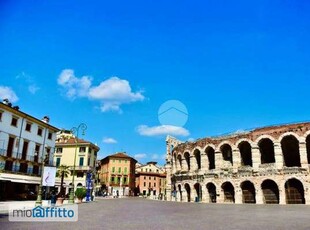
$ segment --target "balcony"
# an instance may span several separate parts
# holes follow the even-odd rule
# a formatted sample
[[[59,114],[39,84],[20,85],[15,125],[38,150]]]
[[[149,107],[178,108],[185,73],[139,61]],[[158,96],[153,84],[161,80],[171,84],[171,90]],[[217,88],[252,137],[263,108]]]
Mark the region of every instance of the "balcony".
[[[94,167],[90,166],[75,166],[75,170],[78,171],[93,171],[94,169]],[[73,166],[70,166],[70,170],[73,170]]]
[[[13,158],[18,158],[18,156],[17,152],[8,153],[6,149],[0,149],[0,156],[8,157]]]

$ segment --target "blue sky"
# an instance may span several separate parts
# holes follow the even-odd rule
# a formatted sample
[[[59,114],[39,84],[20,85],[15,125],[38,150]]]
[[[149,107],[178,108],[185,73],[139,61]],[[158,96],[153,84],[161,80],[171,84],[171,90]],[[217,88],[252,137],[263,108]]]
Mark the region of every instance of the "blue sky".
[[[83,122],[89,127],[84,138],[100,145],[100,157],[119,151],[125,151],[143,163],[150,160],[155,160],[164,165],[165,137],[169,133],[182,140],[193,139],[275,124],[308,121],[310,116],[309,87],[310,61],[310,3],[306,1],[95,1],[12,1],[1,0],[0,5],[0,96],[8,98],[23,111],[39,118],[48,115],[55,127],[69,129]],[[182,127],[162,126],[158,119],[158,111],[162,103],[172,99],[181,101],[188,110],[188,122]]]

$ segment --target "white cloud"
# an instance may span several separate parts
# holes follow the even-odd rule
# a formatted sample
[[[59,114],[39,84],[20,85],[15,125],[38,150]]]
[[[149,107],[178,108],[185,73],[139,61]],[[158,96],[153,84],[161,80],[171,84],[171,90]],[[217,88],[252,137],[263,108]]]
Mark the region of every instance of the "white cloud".
[[[80,78],[78,78],[74,75],[74,71],[71,69],[66,69],[62,71],[57,80],[57,83],[61,86],[66,90],[66,96],[70,99],[74,99],[78,97],[85,97],[88,95],[89,87],[90,89],[92,79],[88,76],[84,76]]]
[[[159,159],[159,155],[157,154],[153,154],[151,158],[152,160],[156,160]]]
[[[188,130],[182,127],[175,126],[169,125],[165,125],[149,127],[145,125],[139,125],[137,129],[138,133],[143,136],[149,136],[168,135],[183,136],[187,136],[190,134]]]
[[[115,139],[111,138],[104,138],[103,141],[104,143],[111,144],[116,144],[117,142]]]
[[[147,157],[147,155],[145,154],[135,154],[134,157],[136,159],[142,159]]]
[[[190,138],[186,141],[193,142],[196,140],[194,138]]]
[[[12,103],[16,102],[19,99],[13,90],[9,87],[4,86],[0,86],[0,99],[7,99]]]
[[[25,84],[28,85],[28,90],[31,94],[35,94],[40,88],[37,86],[33,77],[29,75],[24,72],[22,72],[16,76],[16,79],[22,81],[24,85]]]
[[[123,80],[117,77],[112,77],[102,82],[101,82],[99,86],[93,87],[89,90],[89,98],[93,99],[100,100],[102,104],[101,109],[103,112],[110,111],[120,111],[120,105],[122,104],[134,102],[139,101],[143,101],[145,97],[143,96],[141,92],[133,92],[128,81],[127,80]]]
[[[31,94],[35,94],[40,88],[33,84],[33,85],[28,86],[28,89]]]
[[[122,104],[126,104],[138,101],[142,101],[146,98],[143,96],[141,91],[133,92],[128,81],[121,79],[117,77],[112,77],[106,80],[101,82],[98,86],[92,86],[92,80],[89,76],[85,76],[81,78],[75,77],[73,69],[66,69],[62,71],[57,80],[58,84],[63,87],[66,91],[66,96],[70,99],[74,99],[78,97],[86,97],[93,100],[98,100],[101,105],[100,107],[102,112],[115,111],[122,112],[120,107]]]

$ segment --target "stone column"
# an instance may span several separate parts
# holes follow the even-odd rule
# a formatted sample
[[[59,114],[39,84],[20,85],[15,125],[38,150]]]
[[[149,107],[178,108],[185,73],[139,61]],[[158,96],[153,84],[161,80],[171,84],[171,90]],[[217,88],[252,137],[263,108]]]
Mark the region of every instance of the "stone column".
[[[208,203],[207,194],[207,190],[206,186],[202,183],[201,182],[202,196],[202,200],[200,200],[204,203]]]
[[[171,166],[169,161],[167,159],[166,168],[166,197],[167,201],[171,201],[172,197],[170,196],[172,195],[171,192]]]
[[[215,152],[215,167],[217,170],[221,169],[223,162],[222,153],[218,150],[216,151]]]
[[[201,170],[203,171],[207,171],[209,168],[209,161],[206,153],[201,153]]]
[[[286,204],[286,197],[285,188],[283,187],[284,188],[279,188],[279,204]]]
[[[224,203],[224,193],[221,187],[217,187],[216,190],[217,195],[216,199],[217,203]]]
[[[274,142],[274,146],[275,160],[275,165],[276,169],[282,169],[284,165],[283,159],[283,155],[280,143],[278,142]]]
[[[197,195],[196,189],[195,189],[193,184],[190,184],[191,188],[190,186],[191,190],[191,202],[195,202],[195,199]]]
[[[255,198],[256,200],[256,204],[264,204],[264,199],[263,190],[262,190],[260,185],[259,184],[256,190]]]
[[[309,186],[310,184],[308,183],[304,183],[304,190],[305,204],[309,205],[310,203],[310,186]]]
[[[252,154],[252,164],[254,171],[258,171],[259,167],[259,166],[261,163],[261,155],[259,149],[259,147],[257,146],[252,146],[252,150],[251,148]]]
[[[190,171],[194,171],[198,169],[198,166],[197,161],[195,156],[191,155],[190,156],[190,169],[191,167]]]
[[[236,186],[235,189],[235,203],[238,204],[242,204],[242,195],[243,197],[242,189],[238,186]]]
[[[302,169],[303,168],[309,170],[309,168],[307,156],[307,152],[306,143],[304,139],[302,140],[300,140],[299,145],[300,161]]]
[[[238,148],[232,150],[233,167],[233,171],[236,172],[238,171],[238,167],[242,166],[241,165],[241,157],[240,152]]]

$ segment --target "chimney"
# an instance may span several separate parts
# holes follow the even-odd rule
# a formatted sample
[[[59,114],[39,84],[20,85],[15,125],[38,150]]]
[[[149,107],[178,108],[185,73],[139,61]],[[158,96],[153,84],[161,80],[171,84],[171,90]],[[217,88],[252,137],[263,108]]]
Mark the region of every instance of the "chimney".
[[[42,120],[43,122],[48,123],[49,123],[50,119],[48,116],[44,116]]]

